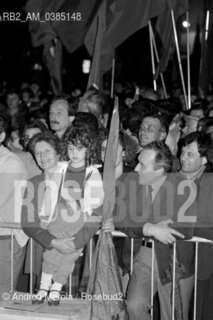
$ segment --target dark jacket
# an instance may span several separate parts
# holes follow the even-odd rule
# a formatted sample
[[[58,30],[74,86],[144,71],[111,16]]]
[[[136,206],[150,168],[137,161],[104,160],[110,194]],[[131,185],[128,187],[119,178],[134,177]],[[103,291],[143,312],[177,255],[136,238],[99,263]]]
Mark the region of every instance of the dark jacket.
[[[166,180],[158,192],[152,204],[153,219],[147,215],[143,206],[145,194],[145,187],[138,184],[138,176],[135,172],[127,175],[120,180],[119,193],[121,198],[118,198],[114,213],[115,217],[115,225],[117,229],[125,233],[130,237],[136,238],[134,246],[136,254],[139,250],[141,245],[141,240],[144,236],[143,231],[144,224],[148,222],[153,223],[159,222],[163,220],[172,219],[175,223],[172,227],[177,228],[180,232],[184,233],[186,239],[191,238],[193,231],[193,223],[188,223],[178,222],[181,217],[181,211],[179,210],[187,209],[187,201],[190,196],[190,188],[186,186],[184,190],[184,194],[181,194],[181,182],[183,181],[183,177],[177,173],[172,173],[167,176]],[[164,284],[171,281],[170,274],[171,265],[172,247],[169,245],[165,245],[158,241],[155,241],[155,250],[161,282]],[[179,265],[183,266],[183,271],[182,278],[192,275],[194,271],[194,244],[192,243],[181,241],[177,241],[177,257]],[[185,214],[193,214],[192,212],[187,210]]]
[[[197,196],[196,206],[193,207],[193,211],[197,214],[197,222],[194,229],[194,236],[198,236],[201,237],[206,238],[213,241],[213,173],[204,172],[201,176],[196,182],[198,191]],[[213,244],[204,244],[200,243],[198,247],[198,280],[206,280],[212,275],[213,271]]]
[[[31,202],[30,206],[23,205],[22,210],[21,221],[22,227],[24,231],[27,235],[40,244],[43,248],[47,249],[51,249],[51,241],[57,237],[53,235],[46,229],[41,228],[40,223],[40,219],[38,214],[39,210],[39,203],[41,206],[41,201],[39,202],[38,194],[39,186],[44,180],[44,174],[42,174],[32,178],[29,182],[26,190],[25,199],[29,198]],[[95,219],[96,216],[100,216],[102,213],[102,206],[93,211],[93,213],[83,227],[75,236],[74,242],[77,249],[83,248],[84,246],[98,229],[100,228],[101,224],[100,219]],[[60,207],[64,207],[64,202],[59,199],[60,203]],[[65,179],[66,182],[66,176]]]

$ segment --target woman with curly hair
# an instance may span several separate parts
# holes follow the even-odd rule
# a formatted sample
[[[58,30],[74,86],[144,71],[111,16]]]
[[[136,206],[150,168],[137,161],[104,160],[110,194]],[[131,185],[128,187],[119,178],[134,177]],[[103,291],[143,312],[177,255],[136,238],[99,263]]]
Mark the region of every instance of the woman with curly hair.
[[[81,229],[92,214],[95,209],[99,208],[102,204],[104,195],[102,178],[98,170],[95,165],[98,161],[98,156],[94,147],[96,143],[94,136],[78,128],[73,127],[66,135],[67,152],[69,159],[67,163],[59,161],[60,150],[59,142],[53,145],[52,141],[57,139],[53,134],[41,133],[37,135],[32,139],[31,144],[32,150],[38,163],[44,171],[44,176],[39,179],[40,185],[37,189],[37,198],[35,202],[37,206],[34,211],[37,216],[34,220],[37,221],[35,225],[31,225],[32,217],[29,217],[28,211],[28,222],[24,213],[23,231],[46,248],[43,254],[42,271],[39,291],[33,300],[33,303],[42,303],[48,295],[48,305],[58,305],[60,301],[60,294],[63,286],[67,281],[68,277],[74,268],[76,259],[80,256],[82,249],[76,250],[67,254],[59,251],[56,243],[58,239],[69,239]],[[48,246],[43,244],[41,239],[49,239],[51,234],[53,238]],[[41,187],[42,185],[46,186],[43,193]]]

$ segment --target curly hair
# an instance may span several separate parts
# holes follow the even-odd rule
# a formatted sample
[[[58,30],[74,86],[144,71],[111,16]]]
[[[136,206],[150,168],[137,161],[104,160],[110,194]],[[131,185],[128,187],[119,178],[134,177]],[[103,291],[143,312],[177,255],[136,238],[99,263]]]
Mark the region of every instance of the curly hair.
[[[100,163],[100,159],[99,148],[100,140],[98,136],[97,137],[89,131],[85,131],[81,129],[83,128],[77,127],[71,127],[69,131],[68,131],[64,140],[64,141],[66,145],[66,151],[68,154],[68,145],[71,144],[79,148],[84,147],[87,149],[86,152],[86,157],[85,161],[86,167],[96,164]]]

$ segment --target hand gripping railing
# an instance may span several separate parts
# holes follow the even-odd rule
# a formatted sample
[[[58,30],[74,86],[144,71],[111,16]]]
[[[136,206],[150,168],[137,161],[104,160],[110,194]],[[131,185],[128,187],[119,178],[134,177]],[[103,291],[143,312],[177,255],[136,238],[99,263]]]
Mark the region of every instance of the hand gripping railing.
[[[195,244],[195,264],[194,287],[194,294],[193,319],[196,320],[196,313],[197,291],[197,283],[198,261],[198,244],[200,243],[213,244],[213,241],[203,238],[198,237],[194,237],[189,240],[185,240],[183,241],[194,242]],[[14,263],[13,260],[13,250],[14,246],[13,243],[14,239],[14,234],[13,229],[21,229],[21,225],[17,223],[12,223],[0,222],[0,228],[7,228],[11,229],[11,291],[14,291],[13,284],[13,267]],[[172,320],[176,319],[174,318],[175,301],[175,287],[176,257],[176,242],[174,242],[173,247],[173,280],[172,278],[173,283],[172,302]],[[154,261],[155,257],[154,250],[155,243],[153,240],[149,240],[152,242],[152,262],[151,285],[151,319],[153,319],[153,304],[154,282]],[[33,262],[33,241],[30,237],[30,293],[33,294],[33,265],[32,260]],[[131,245],[130,274],[133,270],[133,258],[134,240],[135,239],[131,238]],[[113,237],[128,237],[127,235],[119,231],[112,231]],[[92,238],[90,241],[90,268],[92,265]],[[69,295],[71,295],[71,277],[70,275],[69,284]],[[99,232],[96,233],[98,236]],[[184,240],[179,240],[182,241]]]
[[[194,285],[194,295],[193,316],[193,320],[196,320],[196,316],[197,294],[197,284],[198,262],[198,244],[200,243],[213,244],[213,241],[204,238],[196,237],[191,238],[193,239],[187,240],[178,240],[181,241],[194,242],[195,244],[195,264]],[[174,242],[173,245],[173,264],[172,295],[172,320],[175,320],[175,283],[176,261],[176,242]],[[152,263],[151,284],[151,319],[153,319],[153,309],[154,277],[154,263],[155,255],[154,250],[155,242],[152,240],[149,241],[152,242]],[[134,239],[131,238],[131,256],[130,267],[130,271],[132,274],[133,266],[133,257]],[[113,231],[111,235],[118,237],[127,237],[127,235],[121,232],[117,231]]]

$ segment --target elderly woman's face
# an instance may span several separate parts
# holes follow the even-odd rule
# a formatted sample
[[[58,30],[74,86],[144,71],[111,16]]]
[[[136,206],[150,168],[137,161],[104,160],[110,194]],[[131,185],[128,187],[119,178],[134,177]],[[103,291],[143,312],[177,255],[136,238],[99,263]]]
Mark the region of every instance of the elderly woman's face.
[[[48,143],[44,141],[40,141],[42,142],[37,142],[34,149],[34,155],[39,166],[39,167],[45,171],[49,171],[53,172],[57,167],[58,166],[59,156],[54,148]]]

